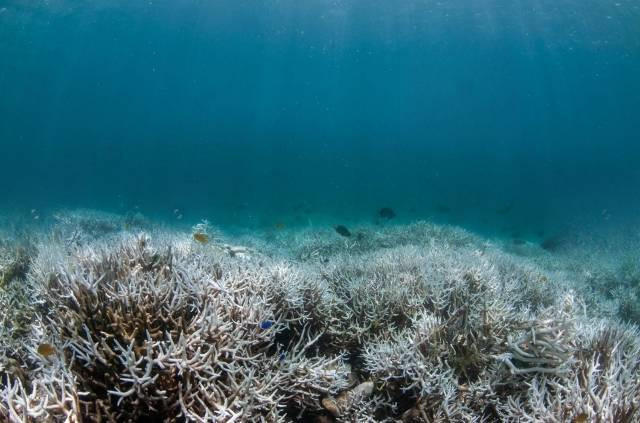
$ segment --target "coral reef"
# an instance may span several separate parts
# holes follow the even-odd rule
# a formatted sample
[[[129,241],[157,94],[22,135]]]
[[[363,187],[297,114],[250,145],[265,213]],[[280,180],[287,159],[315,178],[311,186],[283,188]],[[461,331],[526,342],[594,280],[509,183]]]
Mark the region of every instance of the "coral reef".
[[[1,346],[0,351],[0,418],[11,421],[192,421],[301,422],[570,421],[631,422],[640,420],[640,334],[635,324],[619,322],[606,305],[594,307],[599,298],[578,277],[584,270],[561,264],[542,248],[530,256],[510,254],[490,242],[459,229],[422,222],[409,225],[361,226],[347,239],[330,229],[284,230],[268,242],[256,234],[230,239],[204,222],[184,233],[145,224],[145,233],[90,222],[105,216],[83,214],[87,219],[62,219],[39,237],[23,276],[0,289]],[[206,244],[195,239],[192,233],[207,234]],[[59,234],[81,234],[71,238]]]
[[[342,356],[320,357],[309,352],[318,339],[303,326],[295,342],[277,349],[273,342],[279,327],[287,323],[273,309],[269,283],[255,266],[236,269],[213,262],[202,252],[181,253],[166,245],[166,249],[153,249],[147,236],[140,236],[112,249],[86,247],[76,253],[76,260],[66,268],[46,269],[46,263],[34,262],[33,280],[36,318],[27,345],[17,355],[31,365],[27,378],[5,378],[4,394],[7,401],[6,412],[10,418],[61,418],[121,421],[152,417],[173,421],[178,418],[199,421],[224,420],[242,416],[244,421],[279,420],[283,403],[312,408],[322,395],[344,388],[346,379]],[[58,352],[53,358],[40,356],[35,348],[44,342],[54,345]],[[273,327],[265,329],[261,322],[276,321]]]
[[[28,245],[16,245],[8,246],[4,245],[0,250],[0,287],[5,287],[15,279],[19,279],[24,277],[28,271],[31,253],[31,245],[27,244]]]

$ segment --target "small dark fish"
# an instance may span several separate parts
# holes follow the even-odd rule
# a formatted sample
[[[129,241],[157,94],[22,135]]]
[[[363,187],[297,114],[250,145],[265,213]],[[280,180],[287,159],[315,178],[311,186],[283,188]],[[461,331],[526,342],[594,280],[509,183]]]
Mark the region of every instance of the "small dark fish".
[[[351,236],[351,232],[344,226],[342,225],[338,225],[334,227],[335,231],[342,236],[346,237],[350,237]]]
[[[285,360],[286,356],[286,352],[281,352],[278,357],[278,361],[281,362],[283,362]]]
[[[560,250],[565,247],[567,243],[566,239],[560,236],[555,236],[548,238],[541,242],[540,246],[544,249],[551,252],[556,252]]]
[[[264,330],[270,329],[274,324],[275,323],[271,320],[266,320],[260,323],[260,328]]]
[[[193,234],[193,239],[203,245],[208,243],[209,242],[209,238],[208,235],[205,234],[200,232],[197,232]]]
[[[379,210],[378,215],[380,217],[386,219],[391,219],[396,217],[396,213],[390,208],[388,207],[384,207]]]
[[[524,245],[526,243],[523,239],[519,238],[513,238],[512,241],[514,245]]]
[[[275,229],[278,230],[284,230],[286,227],[287,226],[283,223],[282,222],[278,222],[277,224],[276,222]]]
[[[43,343],[38,346],[37,350],[38,354],[39,354],[46,358],[56,353],[56,348],[52,345],[47,343]]]

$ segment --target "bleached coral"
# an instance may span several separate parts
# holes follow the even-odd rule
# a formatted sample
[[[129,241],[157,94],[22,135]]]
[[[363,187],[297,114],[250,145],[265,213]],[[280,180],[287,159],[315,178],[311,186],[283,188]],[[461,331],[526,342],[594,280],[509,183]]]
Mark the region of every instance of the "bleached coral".
[[[413,225],[357,228],[348,244],[330,231],[283,233],[275,245],[243,237],[248,255],[231,255],[223,245],[238,244],[219,233],[206,244],[193,239],[193,234],[156,229],[143,236],[117,230],[69,244],[65,237],[41,236],[23,282],[0,292],[3,345],[0,351],[0,418],[18,421],[109,421],[154,420],[280,422],[572,421],[589,420],[632,422],[640,419],[640,336],[637,327],[601,318],[600,308],[590,309],[591,300],[570,279],[571,272],[543,254],[533,258],[503,253],[497,246],[461,230],[423,223]]]
[[[301,407],[319,407],[319,396],[346,387],[341,356],[321,357],[310,352],[318,338],[303,330],[297,343],[283,346],[281,351],[272,348],[274,336],[288,322],[271,307],[269,282],[256,268],[213,270],[214,264],[197,255],[181,256],[166,248],[153,249],[148,238],[141,236],[117,248],[99,251],[86,247],[67,268],[53,269],[34,295],[41,303],[39,320],[34,326],[42,329],[42,334],[32,333],[32,345],[27,362],[33,363],[26,381],[7,375],[3,395],[9,415],[45,419],[71,416],[78,420],[106,419],[121,420],[156,415],[168,420],[182,417],[197,421],[242,419],[246,421],[281,420],[283,406],[290,402]],[[53,367],[35,351],[44,338],[57,348],[57,366]]]
[[[533,376],[521,386],[523,389],[510,395],[506,401],[497,405],[497,409],[502,418],[512,421],[536,422],[541,421],[579,421],[632,422],[640,419],[640,346],[637,328],[617,325],[611,322],[592,322],[578,329],[579,345],[573,351],[575,360],[571,368],[561,374],[547,374],[539,373]]]

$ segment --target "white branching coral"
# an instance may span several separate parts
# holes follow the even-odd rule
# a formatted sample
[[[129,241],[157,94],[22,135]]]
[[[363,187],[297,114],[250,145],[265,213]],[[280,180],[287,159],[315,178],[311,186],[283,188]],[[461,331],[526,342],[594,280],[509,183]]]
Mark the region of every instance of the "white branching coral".
[[[277,335],[291,321],[272,307],[270,281],[249,264],[241,268],[211,263],[208,257],[196,255],[180,256],[171,251],[170,247],[155,249],[147,237],[141,236],[118,247],[99,251],[86,247],[69,266],[52,270],[34,295],[40,301],[38,326],[56,350],[55,358],[42,357],[36,349],[44,337],[32,335],[33,346],[27,359],[32,365],[26,380],[7,374],[4,382],[3,401],[9,417],[44,419],[68,418],[86,421],[104,419],[118,421],[154,416],[169,421],[180,418],[196,421],[226,421],[240,418],[244,421],[280,421],[287,406],[320,408],[319,397],[345,388],[348,375],[341,356],[319,356],[312,350],[322,334],[312,334],[304,325],[297,341],[277,348],[274,342]]]
[[[575,361],[569,370],[561,373],[531,373],[531,377],[522,387],[522,391],[513,391],[506,401],[496,404],[496,408],[503,419],[529,422],[548,421],[580,421],[635,422],[640,416],[640,349],[639,334],[636,327],[622,326],[610,322],[600,321],[582,325],[576,329],[579,341],[574,353]]]
[[[637,327],[594,316],[566,272],[500,251],[496,247],[461,230],[424,223],[404,226],[358,227],[348,241],[329,231],[280,233],[274,243],[243,237],[243,254],[232,254],[222,234],[206,225],[193,230],[208,236],[198,241],[192,233],[153,229],[146,235],[134,235],[105,222],[123,222],[117,217],[83,213],[81,217],[60,217],[50,233],[39,238],[21,277],[0,288],[0,420],[35,422],[80,421],[306,422],[573,421],[633,422],[640,420],[640,336]]]
[[[509,339],[508,344],[509,352],[504,353],[496,358],[508,366],[512,374],[536,373],[557,374],[568,373],[574,361],[572,353],[575,349],[575,327],[576,323],[573,306],[573,296],[569,295],[564,298],[564,307],[560,310],[552,309],[542,314],[553,315],[553,317],[543,318],[525,323],[523,332],[514,340]],[[521,364],[519,368],[515,363]]]

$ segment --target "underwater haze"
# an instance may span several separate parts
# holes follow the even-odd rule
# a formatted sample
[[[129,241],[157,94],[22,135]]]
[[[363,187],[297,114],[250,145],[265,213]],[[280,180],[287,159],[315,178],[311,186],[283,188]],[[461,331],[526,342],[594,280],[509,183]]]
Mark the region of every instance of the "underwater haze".
[[[640,0],[0,0],[0,422],[354,423],[503,422],[639,423],[640,407]]]
[[[43,213],[61,207],[89,207],[123,213],[133,210],[170,221],[176,208],[188,221],[208,217],[217,223],[244,226],[370,221],[381,207],[392,207],[400,221],[426,219],[456,224],[479,231],[529,237],[583,221],[594,225],[637,221],[640,198],[640,3],[636,0],[553,0],[531,1],[487,0],[420,1],[349,0],[197,1],[175,0],[129,1],[0,0],[0,84],[1,208]]]

